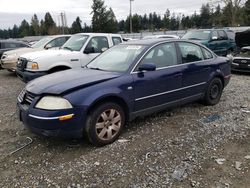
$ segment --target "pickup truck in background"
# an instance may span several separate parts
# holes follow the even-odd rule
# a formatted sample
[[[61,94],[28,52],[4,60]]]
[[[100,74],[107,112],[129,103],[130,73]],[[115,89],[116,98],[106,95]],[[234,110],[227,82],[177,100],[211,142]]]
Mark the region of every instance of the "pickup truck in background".
[[[29,47],[25,47],[17,49],[4,52],[1,58],[1,64],[2,68],[7,70],[9,71],[13,71],[13,73],[16,69],[17,64],[19,56],[29,52],[33,52],[38,51],[61,47],[70,37],[72,35],[55,35],[53,36],[48,36],[43,38]]]
[[[89,63],[93,59],[98,55],[107,49],[122,42],[122,36],[117,34],[93,33],[80,33],[72,36],[59,50],[55,50],[41,51],[29,53],[20,56],[17,66],[17,75],[22,81],[27,82],[36,78],[52,73],[64,70],[73,68],[82,67]]]
[[[199,42],[210,49],[218,55],[225,56],[234,52],[236,48],[236,44],[234,38],[231,37],[231,32],[223,29],[202,29],[200,30],[192,30],[187,32],[182,38],[182,39],[193,40]],[[229,34],[230,32],[230,36]]]

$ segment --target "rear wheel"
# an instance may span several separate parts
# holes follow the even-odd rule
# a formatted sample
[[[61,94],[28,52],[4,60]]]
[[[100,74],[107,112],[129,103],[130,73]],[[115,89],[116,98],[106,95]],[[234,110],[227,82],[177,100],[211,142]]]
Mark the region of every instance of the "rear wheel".
[[[91,143],[97,146],[101,146],[109,144],[115,141],[119,136],[125,123],[125,117],[123,109],[117,104],[115,103],[108,102],[97,106],[90,114],[87,119],[86,127],[85,128],[87,137]]]
[[[223,85],[221,79],[217,78],[214,78],[210,83],[205,94],[204,100],[204,104],[207,105],[214,105],[218,103],[221,97],[223,89]]]

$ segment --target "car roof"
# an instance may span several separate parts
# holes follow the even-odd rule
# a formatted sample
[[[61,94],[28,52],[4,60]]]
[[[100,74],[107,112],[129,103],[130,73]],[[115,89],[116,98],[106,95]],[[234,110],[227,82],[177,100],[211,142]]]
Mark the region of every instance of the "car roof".
[[[131,41],[126,42],[119,44],[122,45],[136,45],[151,46],[162,42],[177,41],[186,41],[188,40],[183,40],[171,38],[159,38],[155,39],[146,39]],[[188,42],[190,42],[189,40]]]
[[[121,35],[119,34],[105,33],[78,33],[73,35],[85,35],[98,36],[104,36],[102,35],[107,36],[114,36],[121,37]]]

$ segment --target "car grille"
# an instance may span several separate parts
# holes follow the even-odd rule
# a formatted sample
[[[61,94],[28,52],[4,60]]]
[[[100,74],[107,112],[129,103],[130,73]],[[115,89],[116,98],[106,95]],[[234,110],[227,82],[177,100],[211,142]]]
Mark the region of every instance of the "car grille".
[[[18,61],[17,68],[22,71],[26,68],[27,64],[28,60],[27,62],[27,59],[23,58],[19,58]]]
[[[250,65],[250,59],[234,59],[233,62],[235,63],[247,65]]]
[[[19,95],[18,97],[18,101],[22,104],[30,105],[30,104],[34,101],[35,95],[29,92],[24,89],[23,89]]]

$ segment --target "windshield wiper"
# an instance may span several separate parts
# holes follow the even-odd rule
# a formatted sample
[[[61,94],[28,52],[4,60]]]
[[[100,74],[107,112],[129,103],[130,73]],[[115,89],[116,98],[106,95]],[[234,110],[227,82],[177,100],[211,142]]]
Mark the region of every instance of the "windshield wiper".
[[[74,51],[69,47],[65,46],[65,47],[62,48],[64,49],[68,49],[66,50]]]
[[[104,70],[97,67],[89,67],[85,66],[88,68],[94,70],[99,70],[103,71]]]

